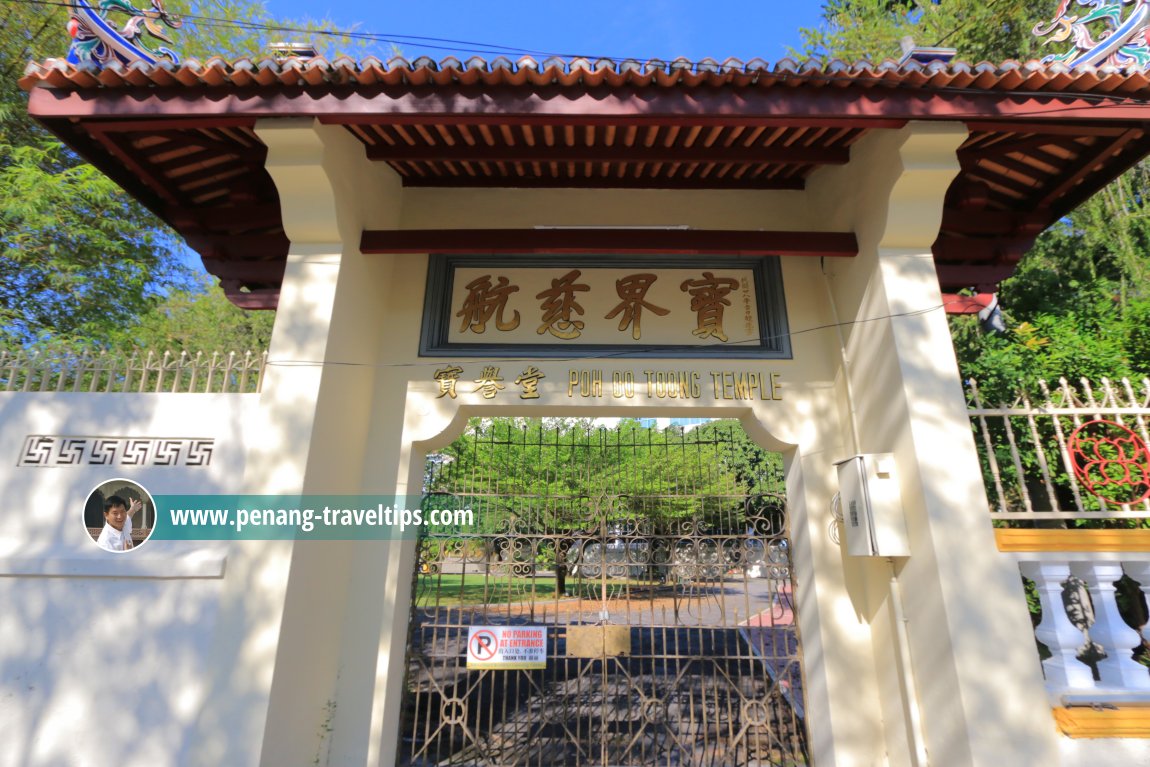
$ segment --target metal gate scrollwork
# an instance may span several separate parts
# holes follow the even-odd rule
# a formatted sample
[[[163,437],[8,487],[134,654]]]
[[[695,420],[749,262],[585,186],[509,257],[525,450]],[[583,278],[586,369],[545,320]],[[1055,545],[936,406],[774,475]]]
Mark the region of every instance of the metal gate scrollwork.
[[[428,461],[425,504],[474,510],[473,525],[423,531],[414,583],[399,761],[403,767],[557,765],[809,765],[800,654],[780,457],[760,451],[734,422],[710,422],[690,431],[653,429],[627,419],[609,430],[571,419],[551,422],[500,419],[474,422],[464,436]],[[472,627],[535,626],[546,635],[546,669],[467,668],[467,631]]]

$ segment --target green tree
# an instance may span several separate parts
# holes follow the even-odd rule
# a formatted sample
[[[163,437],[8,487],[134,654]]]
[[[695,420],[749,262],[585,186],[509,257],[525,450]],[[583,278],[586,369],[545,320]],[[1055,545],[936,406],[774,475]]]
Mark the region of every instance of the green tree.
[[[1150,373],[1150,230],[1150,165],[1143,163],[1111,184],[1070,215],[1041,234],[1013,277],[1002,283],[999,295],[1009,332],[998,337],[981,332],[975,317],[952,317],[951,327],[962,373],[979,381],[984,401],[992,403],[1013,399],[1020,385],[1033,391],[1039,379],[1141,376]],[[899,56],[898,41],[908,35],[920,45],[944,45],[956,48],[961,61],[1028,59],[1048,53],[1030,31],[1054,10],[1015,0],[986,3],[973,0],[828,0],[824,5],[824,22],[819,28],[802,30],[805,54],[830,58],[879,60]]]
[[[109,338],[109,345],[119,350],[150,349],[170,351],[235,351],[240,352],[265,350],[269,346],[275,313],[268,311],[244,311],[229,302],[214,280],[203,277],[191,288],[170,291],[134,324],[119,331]]]
[[[8,2],[0,7],[0,326],[0,345],[23,345],[48,340],[105,346],[174,291],[194,291],[200,284],[187,264],[188,251],[174,234],[110,180],[79,159],[27,116],[27,97],[16,84],[28,60],[64,56],[68,47],[66,7]],[[176,14],[243,20],[242,27],[194,17],[173,33],[173,46],[185,57],[263,55],[267,42],[267,25],[310,29],[329,55],[338,47],[357,48],[346,36],[319,34],[331,24],[274,20],[259,0],[214,0],[210,2],[170,0],[167,8]]]
[[[535,529],[577,530],[589,522],[587,510],[596,503],[614,519],[676,520],[711,515],[727,518],[732,510],[739,510],[746,495],[780,491],[781,459],[758,448],[735,421],[712,422],[687,435],[673,428],[664,431],[644,426],[634,419],[624,419],[608,430],[585,419],[474,419],[466,433],[442,451],[429,468],[426,493],[453,495],[501,518],[511,513]]]
[[[791,54],[809,58],[876,61],[901,58],[900,40],[910,36],[918,46],[955,47],[965,61],[1000,61],[1006,58],[1031,58],[1037,55],[1039,42],[1030,34],[1035,22],[1046,20],[1035,17],[1035,5],[1032,0],[998,0],[994,2],[976,2],[972,0],[827,0],[823,6],[823,20],[819,27],[801,29],[803,48]]]
[[[141,207],[92,166],[76,162],[60,144],[41,138],[37,144],[22,146],[0,144],[0,341],[8,345],[50,336],[69,339],[106,337],[109,332],[129,323],[154,302],[163,287],[185,285],[190,270],[180,262],[175,242],[160,229],[157,222]]]

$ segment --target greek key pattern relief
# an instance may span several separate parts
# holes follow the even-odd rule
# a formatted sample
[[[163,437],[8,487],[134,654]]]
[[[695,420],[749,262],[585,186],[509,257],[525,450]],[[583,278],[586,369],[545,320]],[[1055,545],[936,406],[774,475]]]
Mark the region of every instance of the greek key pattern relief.
[[[209,466],[216,444],[212,438],[154,438],[50,435],[27,435],[17,465],[23,467],[106,466],[172,466],[199,467]]]

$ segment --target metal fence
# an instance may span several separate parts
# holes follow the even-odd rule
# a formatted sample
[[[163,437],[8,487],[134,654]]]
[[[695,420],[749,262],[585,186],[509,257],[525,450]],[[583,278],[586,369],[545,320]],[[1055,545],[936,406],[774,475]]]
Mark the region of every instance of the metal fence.
[[[1074,384],[1062,378],[1055,387],[1040,381],[1035,400],[1021,392],[1012,403],[988,407],[983,401],[976,381],[967,381],[968,399],[993,518],[1015,521],[1086,519],[1106,520],[1150,518],[1150,498],[1140,498],[1149,479],[1145,444],[1150,442],[1147,425],[1150,420],[1150,379],[1113,381],[1103,378],[1096,385],[1084,379]],[[1080,427],[1091,427],[1093,423],[1118,434],[1082,441]]]
[[[97,353],[67,354],[0,351],[0,390],[22,392],[155,393],[254,393],[260,391],[267,362],[267,352],[178,352],[149,350],[122,354]]]

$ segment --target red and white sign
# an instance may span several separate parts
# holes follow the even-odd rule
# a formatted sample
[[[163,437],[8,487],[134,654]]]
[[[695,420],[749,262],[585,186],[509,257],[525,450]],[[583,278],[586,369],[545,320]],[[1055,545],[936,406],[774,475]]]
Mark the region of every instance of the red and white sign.
[[[473,626],[469,628],[467,644],[467,669],[542,669],[546,667],[547,649],[546,626]]]

